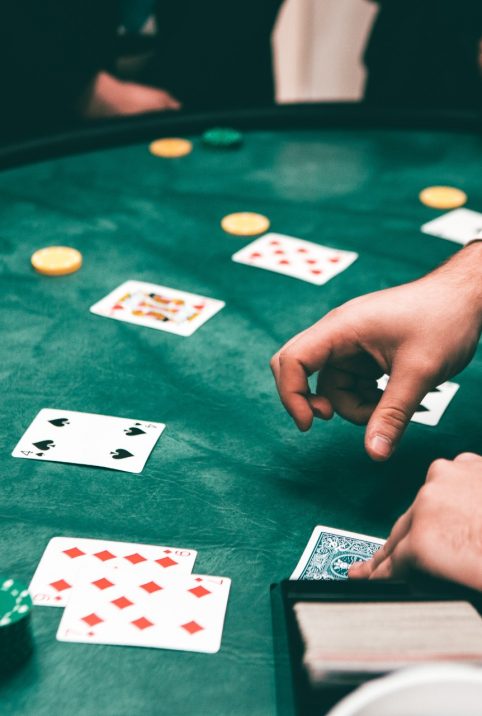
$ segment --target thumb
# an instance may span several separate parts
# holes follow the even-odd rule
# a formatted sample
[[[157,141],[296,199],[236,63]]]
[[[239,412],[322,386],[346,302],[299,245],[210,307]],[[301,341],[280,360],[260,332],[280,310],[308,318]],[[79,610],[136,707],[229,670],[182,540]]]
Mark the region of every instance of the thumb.
[[[395,362],[393,366],[387,387],[383,394],[368,423],[365,435],[365,449],[372,459],[379,461],[387,460],[393,452],[413,414],[417,409],[421,401],[433,386],[434,377],[422,374],[418,365]]]

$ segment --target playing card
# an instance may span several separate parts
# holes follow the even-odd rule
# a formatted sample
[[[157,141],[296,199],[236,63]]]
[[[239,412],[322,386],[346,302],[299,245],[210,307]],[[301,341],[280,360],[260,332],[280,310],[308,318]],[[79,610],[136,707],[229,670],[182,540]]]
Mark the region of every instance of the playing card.
[[[57,640],[64,641],[124,645],[215,653],[220,647],[230,585],[229,578],[198,575],[164,574],[152,579],[140,574],[129,579],[123,574],[117,574],[108,569],[103,575],[87,581],[75,590],[64,612],[57,634]]]
[[[470,241],[478,238],[482,238],[482,213],[464,208],[460,208],[449,212],[425,224],[421,228],[422,232],[459,243],[464,245]]]
[[[249,244],[232,256],[232,261],[276,272],[318,285],[322,285],[347,268],[357,259],[358,254],[331,248],[300,239],[273,233],[269,233]]]
[[[313,580],[333,580],[346,579],[348,575],[348,570],[352,563],[369,560],[385,541],[377,538],[323,526],[317,526],[314,530],[306,547],[290,579]]]
[[[192,549],[73,537],[56,537],[51,539],[43,554],[29,587],[29,591],[35,605],[64,607],[75,589],[90,578],[99,577],[99,570],[108,568],[132,577],[141,572],[147,578],[146,571],[153,578],[169,573],[191,573],[197,553]]]
[[[432,426],[436,426],[453,398],[458,390],[460,386],[455,383],[447,381],[436,387],[433,391],[429,392],[421,402],[417,410],[412,417],[410,421]],[[379,389],[385,390],[389,379],[389,375],[383,375],[377,382]]]
[[[90,308],[91,312],[98,315],[165,331],[183,336],[190,336],[201,326],[225,306],[223,301],[218,300],[159,285],[131,280],[121,285]]]
[[[165,424],[133,420],[109,416],[47,408],[39,412],[13,451],[12,457],[49,461],[62,462],[102,467],[127,472],[140,473],[157,441],[165,428]]]

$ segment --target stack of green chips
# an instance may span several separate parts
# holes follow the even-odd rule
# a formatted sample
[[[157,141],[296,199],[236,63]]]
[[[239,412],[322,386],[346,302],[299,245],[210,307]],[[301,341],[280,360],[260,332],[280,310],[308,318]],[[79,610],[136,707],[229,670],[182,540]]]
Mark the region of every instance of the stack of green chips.
[[[29,657],[33,649],[33,644],[30,625],[31,621],[32,602],[26,585],[10,578],[0,577],[0,676],[7,674],[19,666]]]
[[[242,144],[243,138],[242,134],[235,129],[221,127],[217,127],[205,131],[202,137],[204,144],[210,147],[217,148],[234,148],[238,147]]]

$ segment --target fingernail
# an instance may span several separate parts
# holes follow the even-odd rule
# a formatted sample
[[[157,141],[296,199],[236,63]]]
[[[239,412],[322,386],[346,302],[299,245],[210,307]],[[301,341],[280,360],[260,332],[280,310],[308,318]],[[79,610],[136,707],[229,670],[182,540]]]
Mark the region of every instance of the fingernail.
[[[378,456],[382,458],[387,458],[391,455],[393,447],[391,442],[386,436],[376,435],[371,441],[371,448],[374,453]]]

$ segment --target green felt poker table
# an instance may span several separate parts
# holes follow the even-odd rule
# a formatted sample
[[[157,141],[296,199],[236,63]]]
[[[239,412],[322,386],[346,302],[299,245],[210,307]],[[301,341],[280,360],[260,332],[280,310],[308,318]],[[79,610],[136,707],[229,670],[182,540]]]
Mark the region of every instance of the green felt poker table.
[[[432,459],[481,449],[480,396],[482,357],[480,350],[458,380],[461,388],[437,428],[411,424],[396,455],[386,464],[374,464],[363,451],[363,429],[336,418],[300,435],[279,402],[267,362],[280,345],[334,307],[358,295],[414,279],[449,257],[459,246],[421,233],[420,225],[442,213],[419,203],[418,192],[429,185],[454,185],[468,192],[468,208],[482,210],[480,122],[475,117],[376,112],[361,107],[312,105],[212,116],[151,116],[100,125],[3,149],[0,155],[0,234],[2,277],[0,364],[2,382],[0,449],[1,573],[29,581],[49,539],[60,534],[196,548],[195,572],[231,577],[232,585],[221,649],[217,655],[56,642],[59,609],[34,607],[35,654],[21,671],[0,683],[0,712],[18,715],[131,716],[135,714],[267,716],[276,710],[269,586],[290,575],[316,523],[385,537],[396,517],[412,500]],[[167,423],[167,427],[140,475],[83,466],[11,458],[11,451],[38,411],[46,406]],[[221,217],[236,211],[257,211],[269,217],[272,231],[359,253],[354,265],[322,287],[232,262],[231,255],[252,240],[223,233]],[[92,315],[89,307],[128,278],[153,282],[226,301],[226,307],[189,338]],[[47,277],[33,271],[29,256],[43,245],[72,245],[83,253],[83,269],[66,277]],[[244,144],[237,150],[207,149],[199,138],[206,127],[233,124],[243,132]],[[149,154],[148,141],[161,136],[181,136],[193,140],[193,153],[178,159],[160,159]]]

